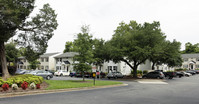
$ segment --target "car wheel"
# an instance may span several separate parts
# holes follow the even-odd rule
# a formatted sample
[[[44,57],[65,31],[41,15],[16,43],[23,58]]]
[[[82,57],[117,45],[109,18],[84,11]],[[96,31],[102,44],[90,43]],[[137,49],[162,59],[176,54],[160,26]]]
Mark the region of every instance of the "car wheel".
[[[62,72],[60,75],[61,76],[63,76]]]
[[[47,75],[46,80],[49,80],[50,78],[50,76],[48,76]]]
[[[144,79],[146,79],[146,76],[141,77]]]

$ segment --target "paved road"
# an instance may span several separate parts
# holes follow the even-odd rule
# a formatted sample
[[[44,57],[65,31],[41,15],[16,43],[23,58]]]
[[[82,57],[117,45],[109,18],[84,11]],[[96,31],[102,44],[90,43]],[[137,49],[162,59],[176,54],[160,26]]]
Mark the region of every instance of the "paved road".
[[[49,94],[35,95],[21,97],[5,98],[0,99],[0,104],[199,104],[199,75],[196,75],[189,78],[177,78],[170,80],[163,84],[158,82],[150,83],[128,82],[123,82],[129,84],[128,86],[109,88],[99,89],[95,90],[79,91],[66,92]]]

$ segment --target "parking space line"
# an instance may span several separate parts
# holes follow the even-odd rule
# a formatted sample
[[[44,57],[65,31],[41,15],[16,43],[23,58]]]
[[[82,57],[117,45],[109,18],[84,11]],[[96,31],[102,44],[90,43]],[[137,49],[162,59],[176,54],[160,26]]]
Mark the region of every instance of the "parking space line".
[[[138,83],[145,84],[169,84],[165,82],[154,81],[156,82],[146,81],[138,81]]]

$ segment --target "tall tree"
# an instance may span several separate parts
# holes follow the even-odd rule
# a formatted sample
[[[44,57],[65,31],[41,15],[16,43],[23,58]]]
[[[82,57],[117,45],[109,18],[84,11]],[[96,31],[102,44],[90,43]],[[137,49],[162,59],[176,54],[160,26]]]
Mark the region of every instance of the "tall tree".
[[[84,74],[87,71],[91,70],[91,66],[89,65],[93,62],[92,43],[92,35],[89,34],[89,26],[82,26],[81,31],[83,32],[78,34],[77,33],[77,38],[78,39],[74,40],[74,44],[77,48],[77,52],[80,54],[75,56],[75,60],[79,62],[79,64],[78,62],[75,66],[75,70],[78,72],[81,72],[83,75],[83,81],[85,81]]]
[[[0,0],[0,29],[0,55],[3,74],[3,78],[5,79],[10,76],[9,75],[6,64],[5,52],[5,48],[4,43],[6,42],[12,37],[18,33],[19,33],[18,44],[26,48],[28,53],[26,53],[26,58],[29,60],[34,60],[31,58],[35,58],[46,51],[47,45],[48,40],[52,37],[53,33],[57,26],[58,25],[56,19],[57,16],[52,8],[50,8],[49,4],[45,4],[41,10],[40,8],[40,13],[35,16],[36,17],[28,18],[28,17],[30,13],[31,13],[35,6],[34,5],[35,0]],[[31,57],[34,56],[36,57]]]
[[[149,23],[139,24],[135,22],[137,21],[130,21],[130,23],[129,24],[121,23],[120,24],[115,31],[115,33],[110,41],[108,41],[107,46],[111,47],[109,51],[110,56],[109,59],[111,59],[115,62],[123,61],[124,62],[132,68],[134,73],[133,72],[133,77],[137,78],[137,69],[139,65],[145,62],[149,58],[152,51],[159,42],[159,39],[162,38],[164,39],[164,36],[160,28],[160,23],[158,22]]]

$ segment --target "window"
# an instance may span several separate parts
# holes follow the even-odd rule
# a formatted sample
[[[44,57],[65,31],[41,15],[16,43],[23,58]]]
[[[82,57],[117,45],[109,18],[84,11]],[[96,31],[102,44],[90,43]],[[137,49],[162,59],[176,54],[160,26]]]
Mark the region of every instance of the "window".
[[[46,62],[50,61],[48,60],[50,59],[46,58]]]
[[[44,58],[41,58],[41,62],[44,62]]]
[[[113,66],[113,70],[117,71],[117,66]]]
[[[188,65],[183,65],[183,68],[188,68]]]
[[[196,68],[199,68],[199,65],[197,63]]]
[[[198,61],[199,61],[199,58],[195,59]]]
[[[26,59],[24,59],[24,62],[26,62]]]
[[[42,71],[44,68],[44,66],[41,66]]]
[[[24,69],[26,69],[26,66],[24,66]]]
[[[45,69],[48,70],[50,68],[47,66],[45,66]]]
[[[56,66],[56,70],[59,70],[59,66]]]
[[[108,66],[108,70],[112,70],[112,66]]]

